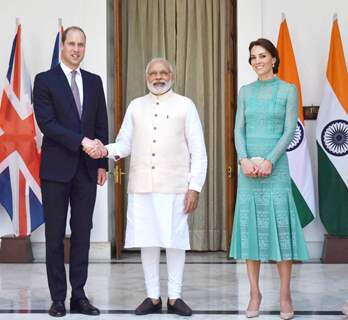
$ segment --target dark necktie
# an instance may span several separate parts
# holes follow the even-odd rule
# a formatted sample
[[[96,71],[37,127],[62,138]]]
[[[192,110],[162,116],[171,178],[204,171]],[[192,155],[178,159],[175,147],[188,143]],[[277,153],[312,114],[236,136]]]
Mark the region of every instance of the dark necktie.
[[[80,97],[79,90],[76,81],[76,77],[77,71],[75,70],[74,69],[71,73],[71,88],[74,98],[75,102],[78,112],[80,118],[81,118],[82,110],[81,102]]]

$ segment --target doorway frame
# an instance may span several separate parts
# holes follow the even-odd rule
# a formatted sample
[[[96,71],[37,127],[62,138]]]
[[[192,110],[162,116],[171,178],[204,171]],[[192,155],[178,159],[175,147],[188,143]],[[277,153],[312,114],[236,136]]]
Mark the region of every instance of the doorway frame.
[[[234,138],[233,131],[235,120],[235,115],[237,100],[237,0],[227,0],[226,5],[227,14],[226,25],[226,50],[225,87],[225,166],[226,169],[224,181],[226,188],[226,210],[225,214],[226,242],[227,257],[228,256],[233,223],[235,200],[236,196],[237,174],[238,170],[234,145]],[[114,76],[114,93],[115,101],[114,124],[114,134],[116,136],[121,126],[123,115],[122,57],[122,0],[113,0],[114,12]],[[121,257],[122,250],[124,242],[124,205],[123,201],[124,197],[124,188],[122,184],[122,176],[124,169],[124,161],[120,160],[114,168],[115,192],[115,209],[114,213],[115,229],[115,253],[117,259]]]

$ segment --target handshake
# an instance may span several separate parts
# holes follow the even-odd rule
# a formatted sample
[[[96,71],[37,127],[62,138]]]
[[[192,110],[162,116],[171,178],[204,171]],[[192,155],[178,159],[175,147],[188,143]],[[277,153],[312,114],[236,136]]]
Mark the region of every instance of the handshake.
[[[81,143],[84,152],[86,152],[90,157],[94,159],[98,159],[106,157],[108,155],[108,151],[107,150],[103,144],[99,139],[96,139],[92,140],[86,137],[84,137]]]

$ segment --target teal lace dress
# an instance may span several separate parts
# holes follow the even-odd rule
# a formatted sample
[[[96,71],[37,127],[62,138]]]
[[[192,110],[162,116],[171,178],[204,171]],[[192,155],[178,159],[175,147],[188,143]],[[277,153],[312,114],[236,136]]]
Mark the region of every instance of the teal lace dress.
[[[276,77],[270,80],[262,81],[258,80],[241,88],[238,99],[235,130],[235,141],[238,157],[238,161],[244,158],[261,157],[270,160],[273,166],[271,175],[263,178],[249,178],[239,169],[237,196],[232,237],[230,249],[230,256],[236,259],[263,260],[272,260],[276,261],[289,260],[308,260],[308,255],[303,233],[294,201],[291,188],[291,182],[286,151],[293,137],[297,122],[297,94],[296,87]]]

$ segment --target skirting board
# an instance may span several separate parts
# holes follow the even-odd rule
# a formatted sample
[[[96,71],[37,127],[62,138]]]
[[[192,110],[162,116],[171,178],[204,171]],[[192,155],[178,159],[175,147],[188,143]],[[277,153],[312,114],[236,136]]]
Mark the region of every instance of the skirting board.
[[[97,261],[104,261],[106,262],[111,261],[111,242],[92,242],[90,249],[90,262]],[[307,241],[307,247],[309,252],[309,256],[311,261],[316,261],[320,262],[323,246],[323,241]],[[34,260],[36,262],[45,261],[45,243],[41,242],[33,242],[32,245]]]
[[[111,261],[111,242],[91,242],[89,256],[89,258],[91,262],[96,261]],[[34,262],[41,262],[45,261],[45,243],[43,242],[32,242],[32,247],[34,259]]]

